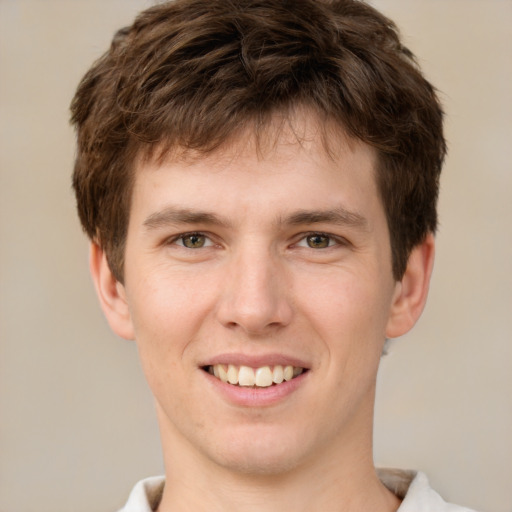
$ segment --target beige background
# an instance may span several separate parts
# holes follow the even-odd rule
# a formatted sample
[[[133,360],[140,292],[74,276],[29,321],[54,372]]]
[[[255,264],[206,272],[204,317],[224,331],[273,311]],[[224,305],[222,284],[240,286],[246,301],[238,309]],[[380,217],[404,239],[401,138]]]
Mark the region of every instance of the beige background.
[[[0,322],[0,512],[112,511],[122,504],[136,479],[162,472],[158,434],[150,397],[139,368],[133,344],[116,339],[110,332],[98,308],[87,270],[87,244],[76,221],[69,177],[73,158],[73,134],[68,125],[68,105],[80,77],[107,46],[114,30],[130,21],[136,11],[152,2],[143,0],[0,0],[0,172],[0,283],[1,287]],[[433,484],[447,499],[488,512],[512,512],[512,112],[512,2],[508,0],[379,0],[374,3],[398,22],[407,41],[442,94],[448,115],[447,129],[450,151],[442,183],[437,261],[429,305],[415,331],[394,344],[382,366],[376,416],[376,464],[422,469],[428,473]]]

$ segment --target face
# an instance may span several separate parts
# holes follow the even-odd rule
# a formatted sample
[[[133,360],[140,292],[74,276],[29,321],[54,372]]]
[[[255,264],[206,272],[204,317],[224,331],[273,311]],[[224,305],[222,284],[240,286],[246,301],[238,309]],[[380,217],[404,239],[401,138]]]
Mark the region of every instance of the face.
[[[119,308],[126,310],[110,323],[119,334],[136,339],[146,377],[156,399],[164,446],[179,446],[203,462],[238,471],[274,474],[338,452],[349,456],[346,446],[370,451],[375,379],[384,341],[390,327],[402,285],[392,278],[390,241],[385,215],[376,187],[374,151],[361,143],[345,140],[334,159],[328,156],[314,133],[299,145],[291,134],[282,133],[276,145],[259,154],[252,143],[234,146],[206,157],[157,164],[149,162],[137,168],[126,247],[124,285],[116,284]]]

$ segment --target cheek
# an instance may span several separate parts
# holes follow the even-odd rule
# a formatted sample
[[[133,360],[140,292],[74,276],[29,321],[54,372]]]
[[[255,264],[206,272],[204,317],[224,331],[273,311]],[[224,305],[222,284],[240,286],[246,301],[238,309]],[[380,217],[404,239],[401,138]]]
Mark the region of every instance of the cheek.
[[[208,313],[207,296],[197,289],[199,279],[180,279],[160,274],[154,278],[149,273],[145,280],[127,291],[140,361],[147,381],[158,402],[165,405],[166,409],[183,407],[183,400],[186,400],[187,388],[182,384],[190,379],[190,372],[196,369],[193,358],[194,351],[189,348],[193,346],[205,317]],[[174,393],[177,388],[181,390],[179,394]]]
[[[321,362],[326,381],[336,388],[347,390],[340,396],[339,407],[349,406],[343,401],[353,399],[367,392],[373,385],[376,372],[382,355],[389,304],[388,294],[381,290],[387,290],[377,277],[368,280],[362,275],[337,272],[316,281],[316,285],[312,287],[313,282],[303,283],[314,293],[309,293],[309,300],[301,302],[301,309],[316,338],[327,355]]]
[[[377,275],[367,276],[340,270],[322,275],[303,277],[297,280],[297,294],[299,307],[316,327],[334,337],[348,341],[353,338],[364,339],[379,337],[384,338],[385,328],[389,311],[390,301],[385,284],[380,282]]]
[[[203,317],[205,312],[212,300],[212,293],[217,289],[211,278],[208,278],[208,273],[196,272],[192,273],[168,270],[164,271],[158,269],[152,273],[148,272],[143,282],[138,282],[133,289],[128,288],[128,300],[136,333],[161,332],[173,337],[180,336],[186,326],[193,327],[199,319]]]
[[[158,273],[153,276],[149,273],[146,279],[135,287],[127,289],[130,308],[140,360],[148,381],[155,392],[158,387],[179,379],[195,363],[192,359],[194,351],[189,349],[194,346],[203,325],[211,310],[211,305],[215,301],[207,291],[219,289],[210,283],[205,283],[203,278],[195,277],[178,277],[174,275]]]

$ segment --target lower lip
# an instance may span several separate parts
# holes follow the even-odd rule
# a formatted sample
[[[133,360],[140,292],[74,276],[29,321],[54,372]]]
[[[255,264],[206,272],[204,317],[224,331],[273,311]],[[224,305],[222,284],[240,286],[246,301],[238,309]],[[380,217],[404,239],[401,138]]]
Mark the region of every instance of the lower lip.
[[[281,402],[287,398],[299,388],[305,381],[309,372],[307,371],[289,381],[285,381],[280,384],[267,387],[246,387],[225,383],[208,373],[201,370],[215,391],[221,394],[226,400],[234,405],[244,407],[251,408],[272,406]]]

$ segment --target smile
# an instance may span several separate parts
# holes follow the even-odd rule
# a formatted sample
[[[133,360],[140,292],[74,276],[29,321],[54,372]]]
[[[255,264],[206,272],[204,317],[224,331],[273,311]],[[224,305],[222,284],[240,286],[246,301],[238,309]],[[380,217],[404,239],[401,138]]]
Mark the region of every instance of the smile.
[[[295,367],[290,365],[284,366],[280,365],[270,366],[262,366],[257,368],[253,368],[248,366],[239,366],[231,364],[227,365],[223,364],[216,364],[204,367],[204,370],[223,382],[237,386],[248,387],[267,387],[280,384],[286,381],[289,381],[303,373],[305,369],[301,367]]]

